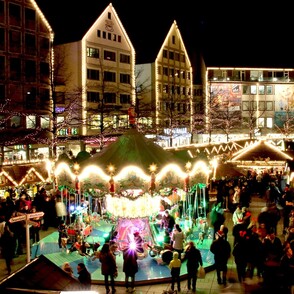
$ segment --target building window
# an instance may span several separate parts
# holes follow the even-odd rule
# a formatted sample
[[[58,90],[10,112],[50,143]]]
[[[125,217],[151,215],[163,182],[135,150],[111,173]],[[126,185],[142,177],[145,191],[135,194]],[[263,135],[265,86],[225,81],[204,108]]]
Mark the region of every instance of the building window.
[[[163,74],[164,76],[168,76],[168,68],[167,67],[163,67]]]
[[[5,78],[5,58],[4,56],[0,56],[0,80],[4,80]]]
[[[113,39],[111,38],[112,34],[110,33],[108,33],[108,40],[109,40]]]
[[[264,85],[260,85],[258,88],[258,91],[259,95],[264,95],[265,93],[265,86]]]
[[[89,119],[89,123],[90,129],[99,129],[101,122],[101,116],[98,114],[94,114],[96,115],[91,115]]]
[[[21,117],[19,116],[13,116],[10,120],[11,127],[13,128],[17,128],[21,126]]]
[[[119,34],[118,38],[118,42],[121,43],[121,36]]]
[[[267,85],[266,88],[266,94],[269,95],[273,95],[273,86],[269,85]]]
[[[35,82],[36,80],[36,65],[35,61],[31,60],[26,60],[25,63],[25,80],[28,82]]]
[[[65,104],[65,93],[63,92],[55,92],[55,103],[58,104]]]
[[[40,100],[39,107],[40,108],[48,110],[50,109],[50,92],[48,88],[40,88],[39,91]]]
[[[242,110],[245,111],[249,111],[250,110],[249,107],[249,101],[243,101],[242,104]]]
[[[163,50],[163,58],[167,58],[168,56],[168,52],[167,54],[168,51],[167,50]]]
[[[17,5],[10,3],[9,6],[9,24],[11,25],[20,26],[21,20],[21,9],[19,5]]]
[[[116,56],[115,52],[111,52],[111,51],[104,50],[104,60],[116,61]]]
[[[120,81],[121,83],[130,84],[130,75],[128,74],[120,74]]]
[[[50,124],[50,121],[49,116],[43,116],[45,117],[41,117],[40,124],[41,122],[41,128],[44,129],[48,129]]]
[[[113,93],[108,92],[104,93],[104,102],[107,103],[115,104],[116,102],[116,93]]]
[[[0,1],[0,23],[4,23],[4,1]]]
[[[10,61],[10,79],[14,81],[20,81],[21,75],[21,62],[19,58],[11,58]]]
[[[247,85],[243,85],[242,88],[242,94],[247,95],[249,95],[250,91],[250,87]]]
[[[102,34],[103,39],[106,39],[106,32],[104,30]]]
[[[112,82],[116,82],[116,73],[114,72],[105,71],[104,74],[104,81]]]
[[[273,128],[273,119],[271,118],[266,118],[266,124],[267,128]]]
[[[49,40],[48,38],[41,37],[40,40],[40,52],[42,56],[48,56],[49,52],[50,45]]]
[[[0,50],[4,50],[5,46],[5,41],[4,43],[5,39],[5,32],[4,28],[0,28]]]
[[[21,33],[18,31],[10,31],[9,34],[9,48],[10,52],[20,53],[21,49]]]
[[[250,94],[252,95],[256,95],[257,93],[257,86],[256,85],[252,85],[251,87],[250,85]]]
[[[87,47],[87,57],[95,58],[99,58],[99,49],[90,47]]]
[[[100,96],[99,92],[94,92],[88,91],[87,94],[87,102],[92,102],[97,103],[101,100],[100,99],[99,100]]]
[[[25,8],[25,25],[26,29],[35,30],[36,21],[35,18],[36,20],[35,10],[27,8]]]
[[[176,39],[174,35],[172,37],[172,44],[173,44],[177,43],[175,41]]]
[[[130,64],[130,56],[125,54],[120,54],[120,62],[123,63]]]
[[[108,19],[112,20],[111,19],[111,12],[108,12]]]
[[[89,69],[87,69],[87,79],[94,80],[99,80],[99,70]]]
[[[266,104],[266,110],[269,111],[273,111],[274,110],[273,106],[273,102],[271,101],[267,101]]]
[[[120,104],[130,104],[130,95],[128,94],[120,94]]]
[[[263,128],[265,125],[265,119],[261,117],[257,119],[257,121],[258,127],[259,127]]]
[[[97,30],[97,37],[100,38],[101,36],[101,30]]]
[[[25,103],[26,109],[36,109],[36,90],[35,88],[31,88],[26,91],[26,99]]]
[[[28,115],[30,116],[26,116],[26,128],[28,129],[32,129],[36,128],[36,116],[34,115]]]
[[[169,51],[169,59],[174,60],[174,52],[173,51]]]
[[[35,35],[29,34],[25,34],[25,53],[29,55],[33,55],[33,57],[36,53],[36,39]]]
[[[5,101],[5,85],[1,84],[0,85],[0,104],[3,104]]]
[[[49,79],[49,64],[45,62],[41,62],[40,65],[40,81],[44,83],[48,83]]]

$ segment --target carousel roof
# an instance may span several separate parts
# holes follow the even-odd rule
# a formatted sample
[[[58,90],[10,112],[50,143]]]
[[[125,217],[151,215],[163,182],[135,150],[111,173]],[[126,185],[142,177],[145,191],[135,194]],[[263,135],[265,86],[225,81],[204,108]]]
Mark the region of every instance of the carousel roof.
[[[164,166],[170,163],[176,163],[184,168],[186,162],[177,157],[170,152],[165,150],[151,140],[146,137],[136,129],[129,129],[126,133],[120,136],[117,140],[106,147],[100,152],[94,155],[90,158],[82,162],[80,166],[85,166],[89,164],[94,164],[99,165],[102,169],[106,169],[110,164],[114,165],[116,171],[119,171],[127,165],[134,165],[139,167],[147,173],[149,173],[149,166],[156,163],[157,168],[160,169]]]
[[[281,161],[292,160],[292,157],[287,154],[272,144],[262,140],[258,141],[251,145],[243,149],[236,153],[235,154],[231,160],[231,162],[242,161]]]

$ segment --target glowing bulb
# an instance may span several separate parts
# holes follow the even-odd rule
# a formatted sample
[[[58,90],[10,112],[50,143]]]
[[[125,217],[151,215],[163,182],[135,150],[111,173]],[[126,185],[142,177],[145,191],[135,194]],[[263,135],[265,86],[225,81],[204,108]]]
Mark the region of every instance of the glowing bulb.
[[[136,248],[136,242],[130,242],[129,247],[130,249],[135,250]]]

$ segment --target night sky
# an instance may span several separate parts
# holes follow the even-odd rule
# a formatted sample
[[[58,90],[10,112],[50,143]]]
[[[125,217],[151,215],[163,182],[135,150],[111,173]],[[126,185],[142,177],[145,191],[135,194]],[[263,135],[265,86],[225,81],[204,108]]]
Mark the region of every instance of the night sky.
[[[207,59],[216,64],[236,63],[236,66],[249,64],[276,65],[294,67],[293,33],[294,25],[292,9],[285,1],[272,4],[265,0],[251,1],[216,1],[182,0],[178,1],[160,0],[137,1],[133,0],[115,0],[111,1],[99,0],[85,0],[81,1],[65,0],[36,0],[38,4],[45,14],[56,34],[56,40],[60,41],[60,31],[67,32],[71,30],[70,24],[66,25],[70,19],[76,19],[76,23],[80,23],[86,18],[92,17],[94,21],[98,18],[103,10],[111,3],[115,9],[136,51],[139,64],[148,54],[151,42],[159,49],[174,20],[177,22],[189,55],[192,60],[195,52],[203,52]]]

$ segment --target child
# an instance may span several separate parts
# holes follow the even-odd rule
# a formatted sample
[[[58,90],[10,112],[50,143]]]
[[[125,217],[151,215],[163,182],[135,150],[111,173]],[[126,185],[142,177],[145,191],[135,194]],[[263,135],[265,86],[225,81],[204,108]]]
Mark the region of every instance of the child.
[[[59,237],[58,240],[59,248],[63,248],[66,249],[68,237],[67,229],[68,229],[64,221],[65,220],[61,220],[59,225],[58,228]]]
[[[171,271],[172,282],[171,286],[171,290],[174,291],[174,287],[175,281],[177,284],[177,288],[179,293],[181,291],[180,282],[180,275],[181,261],[179,258],[179,254],[176,250],[174,253],[173,251],[173,259],[170,261],[169,266],[169,267]]]

